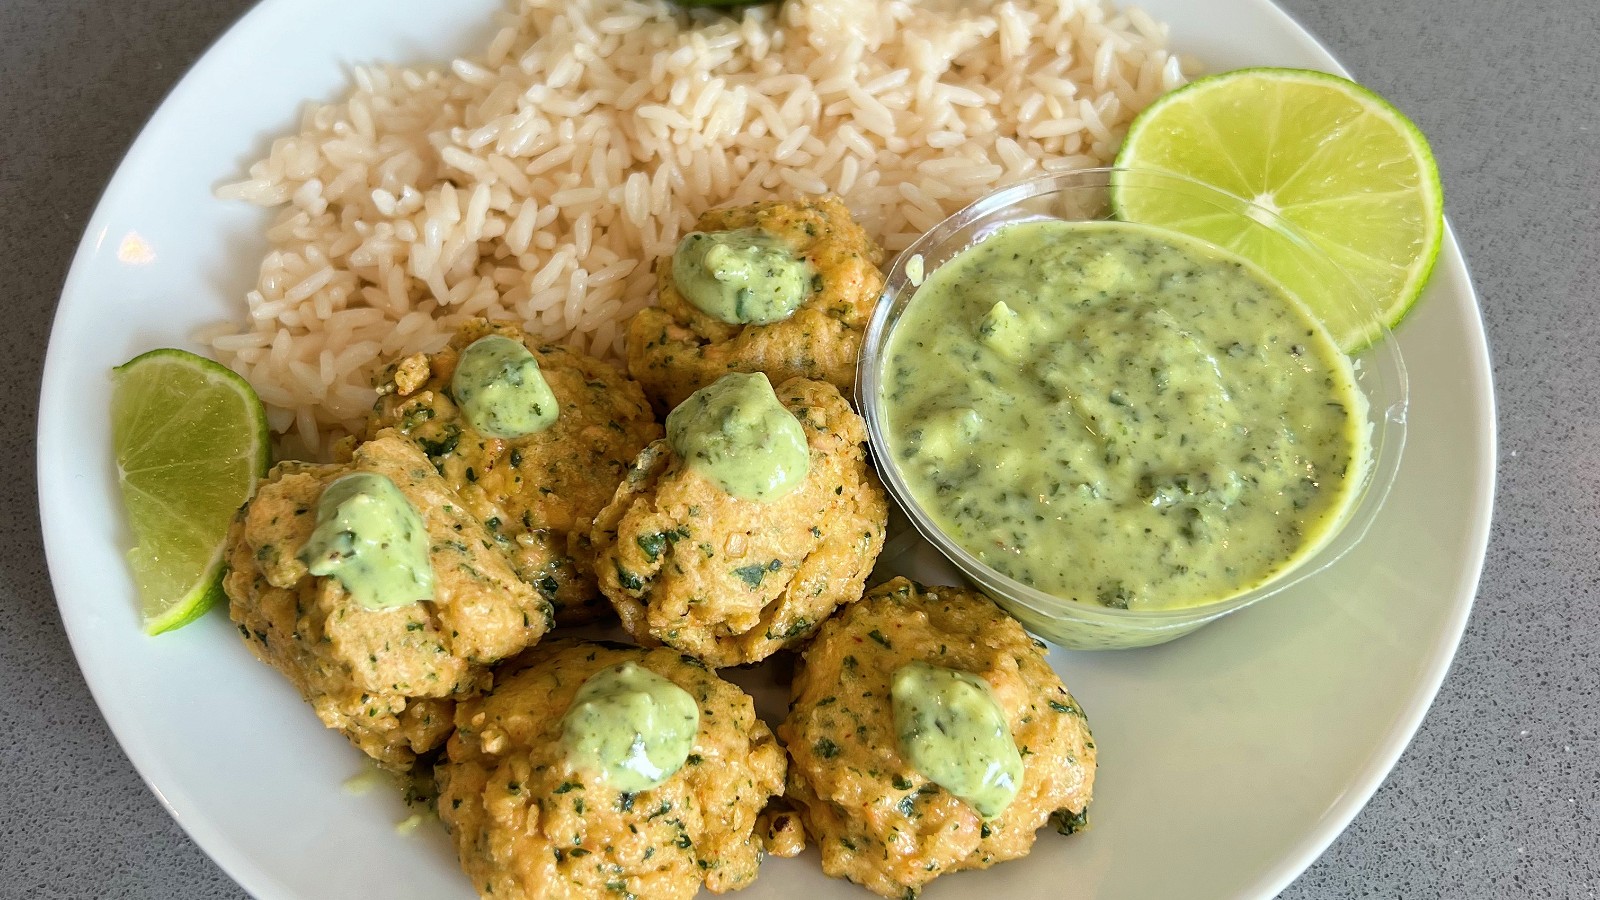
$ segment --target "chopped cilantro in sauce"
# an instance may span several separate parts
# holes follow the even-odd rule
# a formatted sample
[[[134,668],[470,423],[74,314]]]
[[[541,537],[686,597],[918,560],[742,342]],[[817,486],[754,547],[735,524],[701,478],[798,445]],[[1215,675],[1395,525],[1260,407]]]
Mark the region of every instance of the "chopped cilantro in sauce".
[[[1133,224],[1047,221],[1009,225],[935,270],[910,301],[888,342],[883,387],[892,453],[914,496],[950,537],[995,570],[1059,597],[1117,608],[1178,608],[1218,600],[1258,586],[1315,550],[1345,515],[1367,454],[1365,408],[1348,360],[1300,304],[1250,266],[1201,244]]]

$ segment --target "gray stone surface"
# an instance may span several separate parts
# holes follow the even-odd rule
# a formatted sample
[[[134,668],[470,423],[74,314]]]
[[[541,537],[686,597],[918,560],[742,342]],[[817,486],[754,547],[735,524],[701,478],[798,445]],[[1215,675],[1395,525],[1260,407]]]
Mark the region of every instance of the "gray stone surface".
[[[1595,898],[1600,892],[1600,452],[1600,55],[1594,0],[1500,3],[1483,0],[1288,0],[1285,4],[1362,79],[1415,117],[1438,151],[1450,211],[1481,293],[1497,381],[1502,442],[1496,518],[1481,592],[1456,663],[1410,749],[1351,828],[1282,896],[1289,898]],[[183,833],[145,788],[104,724],[74,663],[57,615],[45,571],[33,485],[35,406],[50,317],[70,259],[102,186],[145,119],[188,64],[250,4],[244,0],[8,0],[0,6],[0,289],[11,353],[0,356],[0,448],[0,604],[0,898],[224,898],[244,895]]]

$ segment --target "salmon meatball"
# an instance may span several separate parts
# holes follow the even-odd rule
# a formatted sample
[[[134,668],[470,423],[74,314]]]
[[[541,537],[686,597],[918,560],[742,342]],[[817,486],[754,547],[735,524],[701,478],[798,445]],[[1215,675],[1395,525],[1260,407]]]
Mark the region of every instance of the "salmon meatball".
[[[439,814],[452,835],[464,868],[482,897],[498,900],[601,897],[690,898],[702,887],[718,893],[745,887],[755,878],[761,853],[753,836],[758,814],[770,796],[782,794],[786,758],[768,727],[756,717],[752,698],[690,657],[668,649],[647,650],[607,644],[558,642],[540,647],[502,669],[492,692],[457,706],[457,730],[437,771]],[[669,691],[681,690],[699,715],[679,767],[654,786],[632,791],[619,789],[610,776],[591,770],[588,753],[573,753],[572,723],[595,682],[628,666],[650,680],[665,679]],[[623,747],[647,742],[642,732],[628,728],[612,707]]]
[[[288,677],[328,727],[338,729],[368,755],[391,770],[408,771],[418,755],[442,745],[451,728],[453,702],[487,685],[489,665],[535,644],[551,625],[550,604],[514,575],[510,562],[481,522],[472,516],[415,445],[390,431],[356,448],[351,463],[324,465],[288,462],[277,465],[234,521],[228,539],[225,589],[230,601],[230,614],[253,653]],[[318,526],[320,499],[335,480],[355,473],[385,477],[420,518],[422,533],[416,535],[434,580],[430,597],[383,608],[368,608],[337,577],[313,575],[306,551]]]
[[[593,539],[600,587],[618,611],[624,628],[640,643],[665,644],[720,667],[751,663],[806,640],[838,606],[858,599],[884,541],[888,498],[865,458],[865,425],[832,384],[793,378],[775,388],[777,401],[799,421],[810,469],[792,492],[766,502],[733,495],[679,456],[666,440],[653,443],[637,460],[611,503],[597,517]]]
[[[728,372],[764,372],[774,384],[796,377],[827,381],[848,395],[854,389],[856,365],[864,330],[885,279],[877,267],[883,255],[836,197],[793,201],[772,201],[708,211],[697,220],[697,233],[715,235],[742,232],[771,236],[803,264],[805,276],[796,309],[774,322],[761,315],[712,315],[685,297],[674,271],[682,253],[657,261],[657,305],[642,310],[631,319],[626,335],[628,369],[663,413]],[[751,288],[759,295],[765,285]]]
[[[825,625],[805,652],[793,684],[790,713],[777,730],[791,757],[788,799],[800,809],[808,834],[818,845],[826,874],[851,880],[887,898],[911,897],[938,875],[1022,857],[1031,850],[1037,830],[1056,814],[1066,822],[1080,822],[1091,796],[1097,753],[1083,712],[1046,661],[1043,648],[981,593],[967,589],[921,586],[899,577],[874,589]],[[1010,800],[986,808],[987,797],[962,799],[947,760],[926,751],[915,718],[908,719],[905,706],[929,699],[905,694],[922,688],[921,673],[937,673],[971,693],[989,696],[1020,760],[1020,777],[1009,777]],[[979,761],[996,771],[999,757]]]
[[[509,553],[519,575],[554,605],[560,624],[587,622],[611,611],[595,589],[590,534],[596,513],[610,500],[632,459],[662,433],[639,386],[610,364],[564,347],[544,343],[511,325],[477,320],[464,324],[445,349],[430,355],[418,354],[391,365],[381,377],[380,398],[369,419],[368,433],[392,426],[419,443],[474,516],[487,523],[496,541]],[[485,434],[468,419],[452,386],[463,352],[481,339],[494,336],[508,338],[526,347],[560,410],[549,427],[510,438]]]

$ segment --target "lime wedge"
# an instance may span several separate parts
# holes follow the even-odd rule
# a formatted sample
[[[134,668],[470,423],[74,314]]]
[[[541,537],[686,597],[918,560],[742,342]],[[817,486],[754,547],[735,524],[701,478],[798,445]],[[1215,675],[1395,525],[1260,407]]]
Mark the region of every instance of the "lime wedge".
[[[1298,289],[1299,267],[1269,241],[1249,238],[1237,217],[1207,215],[1194,204],[1168,201],[1159,191],[1115,191],[1112,200],[1120,216],[1132,221],[1165,226],[1206,239],[1256,262],[1309,304],[1342,348],[1351,353],[1370,344],[1380,333],[1379,323],[1394,327],[1412,307],[1431,273],[1443,233],[1442,192],[1434,158],[1421,131],[1385,99],[1347,79],[1315,71],[1253,67],[1202,78],[1159,99],[1135,119],[1116,160],[1117,167],[1158,170],[1185,175],[1279,215],[1333,260],[1370,295],[1376,315],[1343,297],[1327,301],[1325,292]]]
[[[221,573],[225,538],[234,512],[251,496],[257,479],[265,473],[269,457],[268,429],[262,403],[246,381],[223,365],[181,350],[158,349],[139,356],[113,370],[112,424],[121,493],[136,545],[127,555],[140,596],[146,633],[157,634],[192,622],[222,596]]]

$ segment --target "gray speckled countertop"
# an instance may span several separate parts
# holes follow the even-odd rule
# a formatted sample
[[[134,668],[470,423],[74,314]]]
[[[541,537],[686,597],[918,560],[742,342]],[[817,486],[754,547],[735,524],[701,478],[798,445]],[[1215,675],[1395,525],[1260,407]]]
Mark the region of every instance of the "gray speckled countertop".
[[[1410,748],[1354,824],[1283,896],[1287,898],[1600,897],[1600,388],[1600,30],[1593,0],[1499,3],[1482,0],[1285,0],[1284,4],[1363,80],[1408,112],[1431,138],[1442,170],[1449,209],[1482,298],[1498,390],[1501,448],[1496,516],[1481,591],[1454,667]],[[51,316],[74,249],[104,183],[145,119],[189,64],[250,4],[250,0],[7,0],[0,7],[0,285],[11,352],[0,357],[4,473],[0,481],[0,774],[0,898],[220,898],[244,895],[189,839],[141,782],[105,725],[74,663],[50,591],[39,532],[33,474],[36,401]]]

